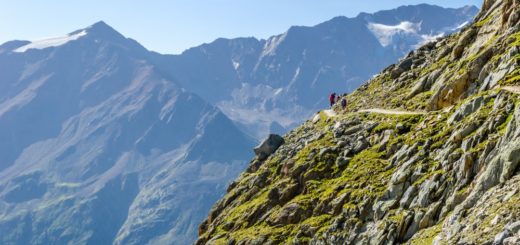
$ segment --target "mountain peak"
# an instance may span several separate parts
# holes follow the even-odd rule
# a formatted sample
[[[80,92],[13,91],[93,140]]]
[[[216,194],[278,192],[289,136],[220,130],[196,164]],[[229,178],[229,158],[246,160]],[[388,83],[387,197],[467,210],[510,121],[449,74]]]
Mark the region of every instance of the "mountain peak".
[[[86,28],[85,28],[86,30],[97,31],[102,32],[100,31],[107,32],[118,32],[105,22],[103,21],[99,21],[97,22]]]
[[[76,31],[70,34],[74,34],[80,32],[85,31],[87,32],[89,36],[93,36],[104,39],[114,40],[121,39],[125,39],[125,37],[116,30],[109,25],[103,21],[99,21],[84,29]]]

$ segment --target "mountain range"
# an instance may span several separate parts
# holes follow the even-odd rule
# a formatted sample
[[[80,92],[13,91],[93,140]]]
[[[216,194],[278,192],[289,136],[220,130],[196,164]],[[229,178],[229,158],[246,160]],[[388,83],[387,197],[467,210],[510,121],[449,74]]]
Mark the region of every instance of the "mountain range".
[[[72,33],[65,37],[36,42],[11,42],[0,46],[0,87],[0,155],[0,218],[1,244],[105,244],[109,243],[126,244],[161,243],[162,239],[186,244],[192,241],[203,215],[226,188],[226,183],[241,171],[250,157],[254,140],[244,135],[219,109],[165,77],[149,60],[149,52],[136,42],[124,37],[102,22]]]
[[[265,39],[246,38],[226,39],[218,39],[211,43],[189,49],[179,55],[160,56],[161,62],[177,81],[189,90],[193,91],[217,106],[249,134],[256,138],[260,139],[270,132],[283,133],[293,128],[308,118],[319,109],[328,106],[328,95],[335,91],[352,91],[381,70],[420,45],[457,30],[472,21],[478,10],[474,5],[455,9],[422,4],[402,7],[391,10],[378,12],[373,14],[363,13],[354,18],[338,17],[312,27],[294,26],[284,33]]]

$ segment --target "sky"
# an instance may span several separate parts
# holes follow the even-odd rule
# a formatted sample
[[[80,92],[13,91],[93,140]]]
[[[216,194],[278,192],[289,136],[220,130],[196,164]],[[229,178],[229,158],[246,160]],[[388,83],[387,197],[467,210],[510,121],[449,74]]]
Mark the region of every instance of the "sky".
[[[313,26],[337,16],[355,17],[360,12],[372,13],[380,10],[391,9],[403,5],[426,3],[447,7],[460,7],[466,5],[475,5],[480,8],[483,0],[232,0],[150,0],[146,1],[128,0],[47,0],[43,1],[27,0],[0,0],[0,43],[12,40],[36,40],[44,38],[60,36],[85,27],[102,20],[126,36],[136,40],[148,49],[167,54],[177,54],[188,48],[212,41],[217,38],[252,37],[263,38],[282,33],[294,25]]]

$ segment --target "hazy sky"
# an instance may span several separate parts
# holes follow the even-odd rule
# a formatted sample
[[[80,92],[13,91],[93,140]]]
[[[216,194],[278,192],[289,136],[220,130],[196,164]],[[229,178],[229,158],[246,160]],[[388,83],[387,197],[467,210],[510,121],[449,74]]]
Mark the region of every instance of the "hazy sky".
[[[146,1],[128,0],[50,0],[38,1],[20,0],[12,1],[0,0],[0,43],[15,39],[32,40],[62,35],[88,26],[100,20],[104,21],[126,36],[135,39],[149,49],[163,53],[178,53],[187,48],[211,41],[219,37],[231,37],[254,36],[262,39],[283,32],[292,25],[314,25],[339,15],[351,17],[361,12],[373,12],[384,9],[390,9],[402,5],[428,3],[448,7],[458,7],[466,5],[475,5],[479,8],[483,0],[233,0],[150,0]]]

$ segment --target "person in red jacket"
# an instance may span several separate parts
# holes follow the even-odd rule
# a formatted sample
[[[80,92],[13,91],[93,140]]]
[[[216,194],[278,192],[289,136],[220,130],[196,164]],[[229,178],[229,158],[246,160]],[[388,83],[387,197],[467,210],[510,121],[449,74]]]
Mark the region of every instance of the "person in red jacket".
[[[331,93],[329,97],[330,106],[332,107],[335,103],[336,95],[336,93]]]

